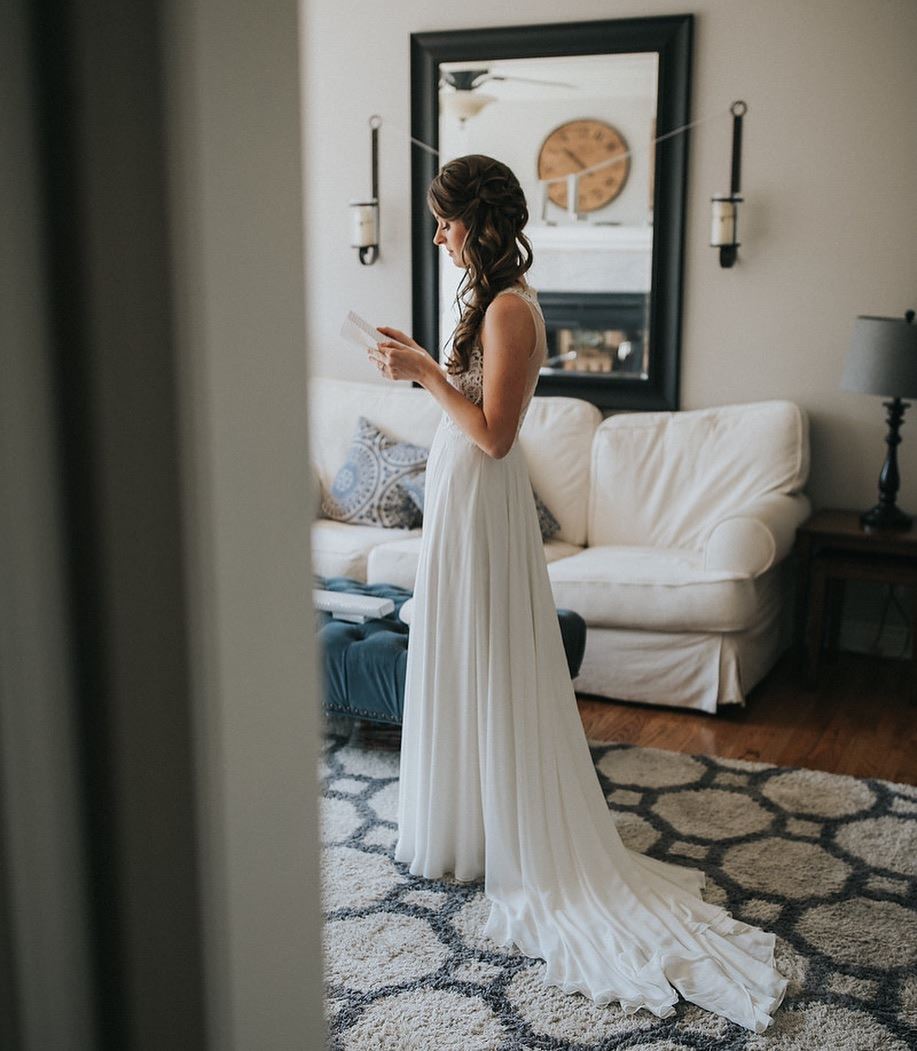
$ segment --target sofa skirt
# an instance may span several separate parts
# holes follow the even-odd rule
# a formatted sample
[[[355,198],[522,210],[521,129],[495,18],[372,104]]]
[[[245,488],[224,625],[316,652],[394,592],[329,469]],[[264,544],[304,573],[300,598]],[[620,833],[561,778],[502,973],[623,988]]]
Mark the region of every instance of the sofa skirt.
[[[756,580],[760,595],[759,618],[751,628],[740,632],[663,632],[589,626],[581,672],[574,682],[575,692],[613,699],[696,709],[715,714],[719,705],[745,704],[746,695],[763,677],[789,643],[791,635],[789,586],[791,581],[787,559]]]

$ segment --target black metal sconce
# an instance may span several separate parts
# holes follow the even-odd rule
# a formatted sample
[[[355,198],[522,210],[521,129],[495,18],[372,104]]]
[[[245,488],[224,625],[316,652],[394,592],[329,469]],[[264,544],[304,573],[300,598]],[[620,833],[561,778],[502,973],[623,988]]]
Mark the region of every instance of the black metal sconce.
[[[372,195],[370,200],[351,200],[349,204],[351,211],[351,246],[357,248],[361,264],[370,265],[379,258],[379,208],[378,185],[378,129],[382,121],[382,117],[375,113],[369,120],[371,131],[371,165]]]
[[[719,248],[720,262],[721,267],[728,268],[733,266],[737,258],[737,249],[740,243],[737,238],[737,205],[744,200],[739,194],[740,182],[742,127],[743,118],[748,108],[744,101],[738,100],[732,103],[730,110],[733,116],[733,135],[730,194],[716,194],[711,198],[712,210],[711,246]]]

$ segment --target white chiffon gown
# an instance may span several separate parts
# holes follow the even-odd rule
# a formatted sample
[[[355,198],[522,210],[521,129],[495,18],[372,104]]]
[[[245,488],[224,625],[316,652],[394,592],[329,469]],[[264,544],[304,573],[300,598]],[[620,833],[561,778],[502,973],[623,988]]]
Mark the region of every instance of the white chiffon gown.
[[[577,708],[550,584],[527,463],[517,437],[507,456],[498,460],[483,452],[444,411],[429,452],[422,537],[408,647],[400,759],[398,834],[394,857],[419,877],[481,880],[490,909],[483,936],[546,962],[545,984],[586,995],[597,1004],[619,1003],[628,1015],[643,1007],[662,1019],[674,1014],[678,995],[759,1034],[768,1027],[788,985],[774,964],[775,935],[734,919],[725,909],[702,900],[703,871],[656,860],[624,846],[598,780]],[[535,291],[528,285],[499,293],[521,295],[531,306],[538,336],[530,362],[520,429],[546,353],[544,321]],[[482,350],[478,343],[468,373],[447,378],[473,401],[482,402]]]

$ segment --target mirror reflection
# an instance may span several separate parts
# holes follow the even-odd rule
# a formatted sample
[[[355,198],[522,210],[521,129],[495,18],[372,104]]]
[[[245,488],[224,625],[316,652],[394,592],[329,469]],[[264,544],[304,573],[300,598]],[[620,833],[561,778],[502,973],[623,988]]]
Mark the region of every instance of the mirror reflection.
[[[525,231],[533,246],[534,264],[525,277],[538,293],[548,330],[549,354],[542,375],[594,374],[628,383],[647,381],[650,373],[650,319],[654,237],[653,214],[658,61],[655,51],[629,54],[595,54],[439,63],[439,164],[469,152],[496,156],[514,170],[525,192],[531,217]],[[462,271],[439,265],[439,344],[446,345],[458,320],[455,298]]]

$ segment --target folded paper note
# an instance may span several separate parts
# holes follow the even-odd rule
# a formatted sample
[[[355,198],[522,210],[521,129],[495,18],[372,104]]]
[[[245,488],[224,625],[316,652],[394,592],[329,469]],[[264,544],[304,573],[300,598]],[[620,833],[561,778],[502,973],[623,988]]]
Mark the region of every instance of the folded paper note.
[[[375,348],[377,343],[389,338],[371,325],[352,310],[347,315],[341,330],[341,335],[360,346],[367,348]]]

